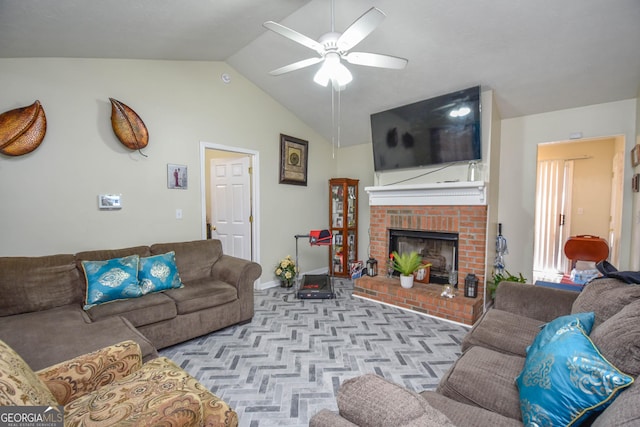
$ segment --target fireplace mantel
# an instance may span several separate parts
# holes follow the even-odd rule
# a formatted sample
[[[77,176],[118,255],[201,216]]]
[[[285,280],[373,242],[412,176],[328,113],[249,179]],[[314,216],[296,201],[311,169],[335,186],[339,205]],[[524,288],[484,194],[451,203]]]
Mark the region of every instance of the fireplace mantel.
[[[486,188],[486,183],[479,181],[469,182],[463,181],[461,182],[448,182],[424,184],[406,185],[393,185],[365,187],[365,191],[369,194],[369,206],[425,206],[448,205],[487,205]]]

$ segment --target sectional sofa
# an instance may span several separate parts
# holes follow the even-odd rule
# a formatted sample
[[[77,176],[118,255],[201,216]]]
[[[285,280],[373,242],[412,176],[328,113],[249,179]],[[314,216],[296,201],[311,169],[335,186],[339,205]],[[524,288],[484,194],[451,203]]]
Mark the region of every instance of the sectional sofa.
[[[591,281],[580,293],[503,281],[497,289],[494,307],[487,312],[464,339],[461,346],[462,354],[441,380],[436,390],[416,393],[371,374],[352,378],[341,385],[337,395],[338,413],[324,409],[311,418],[310,427],[397,426],[419,426],[423,425],[469,427],[495,426],[499,427],[565,425],[591,425],[595,427],[640,426],[640,284],[630,284],[615,278],[602,278]]]
[[[157,350],[239,323],[250,321],[254,313],[253,285],[262,272],[259,264],[224,254],[219,240],[199,240],[187,242],[165,243],[117,249],[97,250],[37,257],[0,257],[0,338],[22,357],[34,371],[130,339],[140,346],[144,361],[158,357]],[[147,265],[146,273],[150,279],[149,284],[133,282],[117,294],[111,295],[113,283],[136,274],[128,269],[132,264]],[[106,264],[118,262],[115,274],[97,275]],[[155,278],[165,279],[167,275],[172,279],[165,290],[154,287]]]

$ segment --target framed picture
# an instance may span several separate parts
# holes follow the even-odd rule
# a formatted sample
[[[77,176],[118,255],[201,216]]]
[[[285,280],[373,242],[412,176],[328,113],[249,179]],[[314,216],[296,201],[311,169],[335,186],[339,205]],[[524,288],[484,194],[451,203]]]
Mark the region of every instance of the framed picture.
[[[279,183],[284,184],[302,185],[306,187],[307,183],[308,149],[308,141],[303,140],[282,134],[280,134],[280,176]]]
[[[636,144],[634,147],[631,151],[631,162],[633,167],[639,166],[640,162],[640,145]]]
[[[167,181],[169,189],[188,189],[188,173],[187,166],[185,165],[167,164]]]

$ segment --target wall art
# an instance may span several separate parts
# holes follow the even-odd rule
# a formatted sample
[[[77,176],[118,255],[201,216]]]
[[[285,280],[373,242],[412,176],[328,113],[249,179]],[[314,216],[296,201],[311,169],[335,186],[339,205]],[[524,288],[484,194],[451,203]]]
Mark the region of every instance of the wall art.
[[[123,103],[110,97],[109,99],[112,105],[111,118],[112,127],[116,136],[124,146],[132,150],[138,150],[143,156],[147,156],[140,150],[148,145],[148,131],[144,123],[135,111]]]
[[[302,185],[306,187],[307,183],[308,151],[308,141],[282,134],[280,134],[280,178],[279,183],[284,184]]]
[[[39,147],[44,138],[46,131],[46,118],[44,110],[40,102],[37,99],[34,103],[28,106],[15,109],[0,114],[0,153],[10,156],[18,156],[26,154],[33,151]]]
[[[168,164],[167,172],[168,186],[169,189],[188,189],[188,171],[186,165]]]

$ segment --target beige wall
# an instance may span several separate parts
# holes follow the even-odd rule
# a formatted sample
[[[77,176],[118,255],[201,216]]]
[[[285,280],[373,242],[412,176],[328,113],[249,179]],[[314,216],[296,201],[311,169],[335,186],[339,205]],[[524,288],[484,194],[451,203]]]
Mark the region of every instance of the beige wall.
[[[348,178],[359,179],[359,191],[358,210],[359,214],[358,231],[358,258],[364,262],[368,259],[369,249],[369,228],[370,218],[368,194],[364,191],[365,187],[372,186],[374,181],[373,166],[373,156],[371,144],[361,144],[352,146],[339,149],[339,155],[337,158],[337,170],[336,177],[344,177]],[[379,260],[379,267],[382,266],[381,260]]]
[[[16,158],[0,156],[0,255],[42,255],[103,248],[116,248],[165,241],[202,239],[202,221],[200,165],[200,140],[259,151],[261,202],[256,213],[261,226],[261,263],[264,269],[262,282],[274,280],[272,269],[280,258],[295,251],[294,235],[327,225],[327,180],[336,174],[330,144],[275,101],[224,63],[207,62],[79,59],[0,59],[0,112],[27,105],[39,98],[46,112],[48,128],[43,144],[32,153]],[[308,140],[310,158],[307,187],[278,184],[279,136],[280,132]],[[150,143],[143,151],[148,157],[126,149],[115,137],[111,128],[109,96],[134,108],[149,129]],[[189,173],[189,190],[167,190],[166,163],[187,164]],[[97,210],[97,195],[105,193],[122,194],[123,210],[106,212]],[[326,266],[326,255],[312,251],[305,259],[306,270]],[[223,72],[232,75],[231,84],[224,84],[220,77]],[[183,220],[175,219],[175,209],[183,209]]]
[[[532,278],[535,186],[537,145],[541,143],[567,140],[572,132],[582,132],[585,139],[622,135],[625,139],[627,156],[634,142],[636,133],[636,99],[628,100],[502,120],[501,147],[499,217],[504,226],[504,232],[509,244],[509,253],[506,257],[507,269],[513,273],[521,272],[530,279]],[[631,232],[633,228],[631,218],[632,209],[630,185],[624,185],[622,232],[620,262],[619,269],[628,269],[631,264]],[[625,184],[629,183],[632,175],[629,161],[625,161],[624,180]]]

